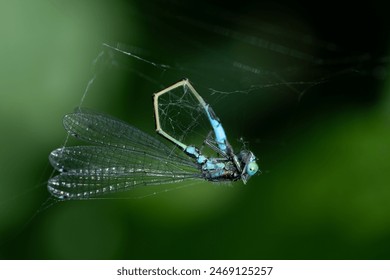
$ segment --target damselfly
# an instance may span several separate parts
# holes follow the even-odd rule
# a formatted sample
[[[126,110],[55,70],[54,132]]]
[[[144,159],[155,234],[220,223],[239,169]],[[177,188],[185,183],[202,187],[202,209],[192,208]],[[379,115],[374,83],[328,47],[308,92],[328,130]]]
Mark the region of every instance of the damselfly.
[[[156,127],[158,133],[181,149],[181,154],[153,137],[134,127],[112,117],[80,108],[74,113],[66,115],[63,120],[64,127],[71,136],[94,145],[63,147],[52,151],[49,157],[50,163],[60,174],[48,180],[48,189],[51,194],[59,199],[86,199],[105,194],[128,190],[135,187],[170,183],[193,179],[202,179],[215,182],[242,180],[245,185],[250,177],[258,172],[258,167],[255,156],[251,151],[244,149],[235,154],[227,139],[225,132],[219,119],[211,108],[195,90],[188,80],[183,80],[153,95]],[[178,88],[182,88],[184,92],[191,94],[199,104],[210,123],[213,131],[204,139],[204,144],[216,152],[219,157],[208,157],[202,154],[201,150],[193,145],[186,145],[165,131],[161,124],[161,115],[159,111],[159,98]]]

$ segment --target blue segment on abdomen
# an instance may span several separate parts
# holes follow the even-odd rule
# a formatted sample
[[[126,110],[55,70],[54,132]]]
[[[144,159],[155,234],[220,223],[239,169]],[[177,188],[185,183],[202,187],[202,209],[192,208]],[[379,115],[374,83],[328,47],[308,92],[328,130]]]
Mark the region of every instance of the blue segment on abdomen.
[[[215,139],[220,149],[224,152],[226,152],[227,148],[226,143],[227,139],[226,134],[223,128],[221,123],[209,105],[206,105],[206,111],[215,135]]]
[[[207,160],[205,156],[201,155],[197,148],[196,148],[193,146],[187,146],[187,149],[186,147],[185,152],[191,156],[193,156],[197,161],[197,163],[201,164],[205,162]]]

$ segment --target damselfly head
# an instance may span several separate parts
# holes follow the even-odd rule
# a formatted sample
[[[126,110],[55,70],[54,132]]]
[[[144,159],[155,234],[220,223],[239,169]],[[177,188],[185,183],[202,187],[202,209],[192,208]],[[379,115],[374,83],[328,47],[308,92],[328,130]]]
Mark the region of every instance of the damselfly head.
[[[256,162],[256,158],[252,152],[247,150],[242,150],[237,156],[238,159],[240,163],[242,171],[241,178],[245,185],[249,179],[259,171],[259,168]]]

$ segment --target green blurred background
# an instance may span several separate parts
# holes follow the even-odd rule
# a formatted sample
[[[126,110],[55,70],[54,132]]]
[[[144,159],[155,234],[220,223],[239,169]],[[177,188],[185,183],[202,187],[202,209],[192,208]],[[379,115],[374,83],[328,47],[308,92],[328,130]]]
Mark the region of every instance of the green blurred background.
[[[361,7],[329,2],[320,8],[318,3],[259,1],[223,5],[207,1],[59,1],[55,0],[17,1],[4,0],[0,5],[0,152],[0,258],[5,259],[390,259],[390,134],[389,23],[388,10],[381,2],[371,1]],[[248,184],[215,185],[205,182],[191,182],[157,189],[158,194],[134,200],[143,193],[123,194],[131,198],[66,202],[41,206],[47,198],[46,183],[52,171],[47,158],[50,151],[61,146],[66,136],[61,123],[62,117],[79,105],[88,82],[96,74],[96,78],[82,105],[116,116],[152,134],[154,129],[151,94],[185,77],[190,79],[221,118],[233,146],[240,148],[239,138],[243,136],[258,158],[263,174],[252,178]],[[115,44],[124,43],[120,47],[143,59],[124,55],[104,47],[102,43]],[[100,52],[100,59],[93,63]]]

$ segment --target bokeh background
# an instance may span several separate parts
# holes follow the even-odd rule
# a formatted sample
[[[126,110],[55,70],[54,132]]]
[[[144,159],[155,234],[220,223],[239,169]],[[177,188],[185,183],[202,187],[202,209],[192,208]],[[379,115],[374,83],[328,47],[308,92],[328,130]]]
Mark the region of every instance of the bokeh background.
[[[220,4],[212,1],[61,1],[54,0],[15,1],[5,0],[0,5],[0,258],[5,259],[390,259],[390,133],[389,20],[387,7],[382,1],[348,4],[329,1],[325,3],[294,1],[251,1]],[[123,194],[123,199],[114,199],[47,203],[46,181],[53,174],[47,158],[50,151],[63,145],[66,135],[61,122],[63,116],[79,106],[88,81],[97,76],[81,105],[111,114],[153,134],[154,124],[151,97],[153,93],[183,78],[188,77],[221,118],[233,146],[240,147],[239,137],[243,137],[258,158],[263,174],[255,177],[245,186],[238,182],[230,185],[191,182],[154,189],[155,195],[139,192]],[[103,42],[132,53],[128,55],[105,48]]]

